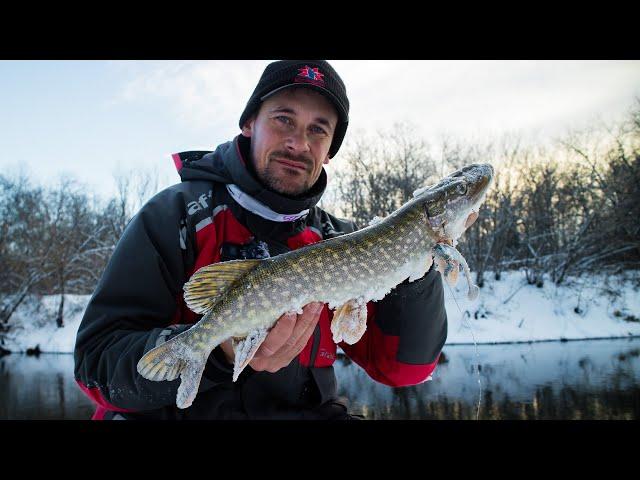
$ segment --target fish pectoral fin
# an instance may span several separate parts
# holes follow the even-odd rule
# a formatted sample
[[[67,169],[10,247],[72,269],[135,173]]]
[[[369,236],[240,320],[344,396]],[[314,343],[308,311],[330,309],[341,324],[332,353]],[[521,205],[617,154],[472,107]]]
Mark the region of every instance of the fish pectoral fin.
[[[242,338],[234,337],[232,342],[235,355],[234,363],[233,382],[237,380],[240,374],[251,361],[255,355],[258,349],[268,335],[269,329],[265,328],[259,328],[250,332],[246,337]]]
[[[464,257],[452,246],[446,244],[438,243],[433,251],[437,269],[452,287],[456,285],[461,264],[468,283],[468,296],[469,300],[476,300],[479,294],[479,287],[473,283],[468,265]]]
[[[233,260],[225,262],[216,263],[205,266],[196,271],[187,282],[183,285],[185,303],[194,312],[200,314],[204,314],[214,306],[223,294],[233,284],[249,272],[256,268],[263,260],[259,259],[250,259],[248,260]]]
[[[343,341],[349,344],[354,344],[360,339],[366,330],[367,324],[367,307],[366,302],[355,299],[351,299],[336,309],[331,324],[331,331],[333,335],[333,340],[336,344]]]
[[[450,248],[444,248],[442,244],[439,244],[439,248],[434,249],[434,259],[436,266],[436,270],[440,272],[443,277],[452,288],[457,284],[459,273],[460,262],[453,258],[453,255],[450,254]]]

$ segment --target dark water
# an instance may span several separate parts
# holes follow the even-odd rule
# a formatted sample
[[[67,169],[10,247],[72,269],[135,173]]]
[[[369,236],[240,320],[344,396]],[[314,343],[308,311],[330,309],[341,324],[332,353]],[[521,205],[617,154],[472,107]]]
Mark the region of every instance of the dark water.
[[[438,366],[432,380],[416,386],[400,388],[390,388],[372,381],[361,369],[344,357],[337,359],[335,366],[339,384],[339,394],[349,399],[351,411],[372,419],[476,419],[480,385],[475,366],[479,361],[482,396],[479,419],[640,419],[640,339],[626,339],[503,345],[479,345],[477,358],[474,346],[445,346],[444,351],[447,361]],[[0,419],[89,419],[93,412],[93,406],[73,381],[73,355],[42,354],[37,358],[24,355],[10,355],[0,358]]]
[[[92,403],[79,388],[73,378],[74,363],[72,354],[42,354],[37,357],[20,354],[10,354],[0,358],[0,420],[9,419],[31,420],[46,419],[90,419],[95,409]]]
[[[509,419],[547,419],[560,420],[583,419],[640,419],[640,339],[623,339],[495,345],[479,345],[476,351],[474,346],[445,346],[444,350],[447,361],[437,366],[432,380],[416,386],[400,388],[388,388],[371,381],[360,369],[353,368],[348,359],[343,359],[337,366],[340,383],[340,394],[350,399],[350,410],[371,419]],[[480,386],[478,382],[477,364],[480,364]],[[480,411],[477,403],[481,393]]]

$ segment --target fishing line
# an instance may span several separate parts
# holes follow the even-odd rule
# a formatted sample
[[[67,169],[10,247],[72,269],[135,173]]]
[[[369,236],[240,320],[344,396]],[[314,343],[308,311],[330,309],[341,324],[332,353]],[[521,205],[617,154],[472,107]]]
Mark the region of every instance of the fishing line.
[[[479,354],[475,337],[471,324],[467,323],[469,329],[470,329],[472,337],[474,344],[476,360],[476,369],[478,380],[479,390],[478,403],[477,405],[476,420],[479,420],[479,416],[482,398],[482,386],[480,373],[480,369]],[[459,310],[462,316],[462,320],[464,321],[466,317],[465,313],[469,313],[466,311],[463,313],[458,303],[454,293],[450,285],[445,281],[451,293],[451,295]]]

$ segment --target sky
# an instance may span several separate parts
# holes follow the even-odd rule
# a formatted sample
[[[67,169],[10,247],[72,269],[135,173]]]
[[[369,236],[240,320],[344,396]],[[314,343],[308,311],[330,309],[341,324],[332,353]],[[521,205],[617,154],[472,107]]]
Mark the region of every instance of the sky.
[[[239,133],[238,119],[268,60],[248,61],[46,61],[0,61],[0,166],[4,175],[24,169],[35,181],[47,184],[71,176],[93,191],[107,197],[115,192],[114,173],[137,168],[155,172],[163,187],[179,182],[170,154],[188,150],[214,150],[217,145],[230,140]],[[344,80],[350,102],[350,124],[345,145],[363,133],[389,130],[396,122],[413,124],[416,133],[429,142],[445,136],[483,138],[514,132],[544,140],[601,119],[607,121],[622,117],[640,94],[640,61],[505,61],[329,60]],[[331,161],[339,165],[340,153]]]

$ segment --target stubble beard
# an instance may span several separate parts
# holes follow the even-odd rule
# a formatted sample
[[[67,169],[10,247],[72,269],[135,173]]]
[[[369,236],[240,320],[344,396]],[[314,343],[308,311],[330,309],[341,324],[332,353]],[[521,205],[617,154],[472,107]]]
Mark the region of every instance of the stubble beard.
[[[277,193],[295,197],[309,191],[312,186],[309,170],[301,171],[295,174],[284,174],[293,176],[302,175],[307,176],[302,183],[297,182],[293,183],[284,175],[275,170],[282,169],[282,165],[277,163],[276,160],[270,159],[265,168],[257,168],[253,150],[252,153],[252,166],[259,180],[269,189]],[[308,162],[308,160],[297,158],[292,158],[292,160],[303,162]],[[279,155],[285,158],[291,158],[285,153],[280,152]]]
[[[262,171],[257,171],[259,179],[269,188],[278,193],[293,196],[297,196],[307,192],[310,188],[309,181],[308,179],[301,184],[295,184],[280,176],[268,167]]]

